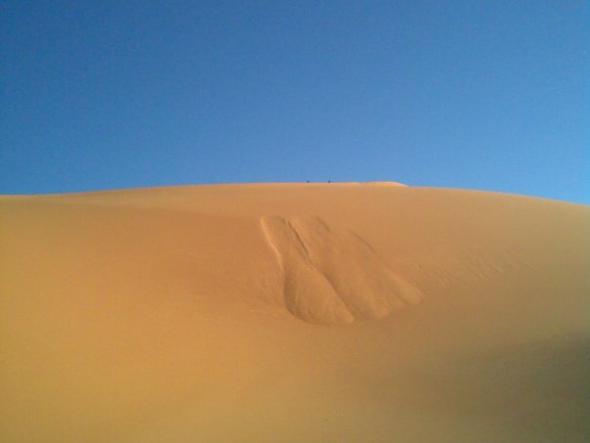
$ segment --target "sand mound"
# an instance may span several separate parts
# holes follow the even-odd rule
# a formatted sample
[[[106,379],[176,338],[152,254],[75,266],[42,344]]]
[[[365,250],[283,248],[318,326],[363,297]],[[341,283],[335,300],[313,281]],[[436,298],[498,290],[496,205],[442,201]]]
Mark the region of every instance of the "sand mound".
[[[381,185],[308,183],[155,188],[71,195],[0,198],[0,442],[5,443],[35,442],[92,443],[286,442],[523,443],[587,442],[590,434],[590,320],[590,207],[491,193]]]
[[[296,316],[307,321],[326,324],[349,323],[357,319],[368,319],[381,318],[408,303],[417,303],[421,297],[420,292],[395,274],[364,239],[355,233],[331,228],[319,217],[275,217],[262,217],[261,223],[269,243],[281,263],[284,274],[284,294],[286,307]]]

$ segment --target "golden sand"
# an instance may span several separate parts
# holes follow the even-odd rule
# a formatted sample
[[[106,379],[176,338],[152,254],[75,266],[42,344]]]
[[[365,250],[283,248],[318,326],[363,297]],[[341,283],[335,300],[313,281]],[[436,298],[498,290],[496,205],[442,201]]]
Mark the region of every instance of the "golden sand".
[[[34,197],[0,197],[0,440],[4,442],[475,442],[587,442],[590,433],[590,208],[561,202],[472,191],[404,187],[387,183],[285,184],[176,187]]]

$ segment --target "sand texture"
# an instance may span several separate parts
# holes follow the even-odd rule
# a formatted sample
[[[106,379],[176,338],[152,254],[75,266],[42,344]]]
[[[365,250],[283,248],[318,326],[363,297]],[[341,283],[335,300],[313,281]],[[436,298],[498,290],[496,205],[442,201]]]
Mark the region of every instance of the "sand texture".
[[[554,201],[474,191],[406,187],[391,182],[365,183],[233,185],[158,188],[46,196],[0,196],[0,442],[398,442],[402,443],[459,442],[590,442],[590,207]]]

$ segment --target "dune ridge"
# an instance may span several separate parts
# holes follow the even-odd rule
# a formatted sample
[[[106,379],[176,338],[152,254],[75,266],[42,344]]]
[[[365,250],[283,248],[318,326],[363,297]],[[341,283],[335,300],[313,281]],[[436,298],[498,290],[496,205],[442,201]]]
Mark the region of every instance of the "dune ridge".
[[[590,340],[590,207],[518,196],[473,191],[381,185],[304,183],[290,184],[195,186],[56,195],[0,197],[0,440],[7,443],[34,442],[264,442],[285,441],[438,443],[442,442],[521,443],[587,442],[589,433],[590,383],[588,376]]]

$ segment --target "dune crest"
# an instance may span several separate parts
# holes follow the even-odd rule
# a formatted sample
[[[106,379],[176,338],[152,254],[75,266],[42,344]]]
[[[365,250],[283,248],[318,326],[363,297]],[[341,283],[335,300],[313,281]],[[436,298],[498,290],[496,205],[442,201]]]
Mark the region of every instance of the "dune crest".
[[[284,273],[284,298],[287,309],[298,318],[312,323],[327,324],[346,324],[354,321],[382,318],[405,305],[418,303],[422,297],[420,291],[395,274],[369,243],[354,232],[330,227],[320,217],[290,217],[268,216],[261,218],[261,224],[269,244],[277,256]]]
[[[586,443],[590,434],[590,323],[587,319],[590,305],[590,207],[495,193],[360,183],[308,183],[201,186],[125,190],[72,195],[0,197],[0,439],[2,443],[41,442],[85,443],[298,442],[511,443]]]

